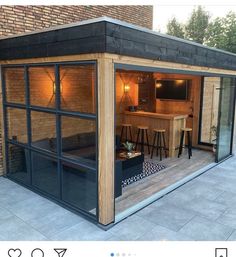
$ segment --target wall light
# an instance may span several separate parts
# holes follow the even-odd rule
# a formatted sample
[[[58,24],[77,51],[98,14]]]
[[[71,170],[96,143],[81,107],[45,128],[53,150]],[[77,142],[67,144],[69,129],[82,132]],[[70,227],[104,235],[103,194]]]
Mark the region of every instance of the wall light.
[[[129,84],[125,84],[124,87],[124,92],[127,93],[129,92],[130,88]]]
[[[54,80],[53,83],[53,94],[56,94],[56,84]],[[60,83],[60,93],[62,93],[62,83]]]
[[[156,88],[161,88],[162,86],[163,85],[159,82],[160,83],[156,83]]]

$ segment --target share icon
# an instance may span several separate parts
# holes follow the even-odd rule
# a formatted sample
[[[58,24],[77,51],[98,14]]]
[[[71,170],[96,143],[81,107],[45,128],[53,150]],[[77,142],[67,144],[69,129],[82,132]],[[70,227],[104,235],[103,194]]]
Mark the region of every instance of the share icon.
[[[59,257],[63,257],[65,254],[67,250],[68,249],[62,248],[55,248],[54,251],[57,252],[58,256]]]

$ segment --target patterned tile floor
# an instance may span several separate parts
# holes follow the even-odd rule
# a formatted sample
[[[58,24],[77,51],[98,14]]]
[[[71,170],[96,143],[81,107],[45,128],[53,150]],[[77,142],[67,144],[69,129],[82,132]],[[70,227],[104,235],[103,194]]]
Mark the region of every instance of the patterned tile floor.
[[[186,184],[111,228],[109,231],[104,231],[80,217],[44,198],[26,189],[3,177],[0,178],[0,240],[236,240],[236,157],[233,157],[216,167],[212,169]]]

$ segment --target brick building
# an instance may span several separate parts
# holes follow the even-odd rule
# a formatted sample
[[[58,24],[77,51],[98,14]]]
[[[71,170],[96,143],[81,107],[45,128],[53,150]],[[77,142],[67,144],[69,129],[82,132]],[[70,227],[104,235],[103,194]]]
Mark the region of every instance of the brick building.
[[[18,33],[27,32],[48,27],[80,21],[103,16],[107,16],[134,24],[152,29],[153,17],[153,6],[128,6],[130,5],[102,6],[97,5],[83,6],[68,5],[66,6],[0,6],[0,37]]]

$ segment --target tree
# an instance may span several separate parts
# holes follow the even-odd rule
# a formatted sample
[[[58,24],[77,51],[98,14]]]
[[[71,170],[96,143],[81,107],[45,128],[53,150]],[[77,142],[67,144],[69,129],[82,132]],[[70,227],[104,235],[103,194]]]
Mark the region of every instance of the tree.
[[[226,16],[226,17],[221,18],[217,18],[210,23],[208,27],[208,30],[206,34],[206,39],[205,44],[209,46],[218,48],[232,52],[236,53],[236,14],[232,12],[229,12]]]
[[[208,12],[204,10],[204,8],[200,6],[199,6],[195,9],[194,9],[185,27],[186,38],[187,38],[201,44],[205,43],[204,42],[205,37],[209,22],[210,16]]]
[[[172,35],[170,36],[175,36],[180,38],[184,38],[184,26],[180,23],[179,23],[175,17],[173,18],[172,19],[168,21],[167,28],[167,34]]]

